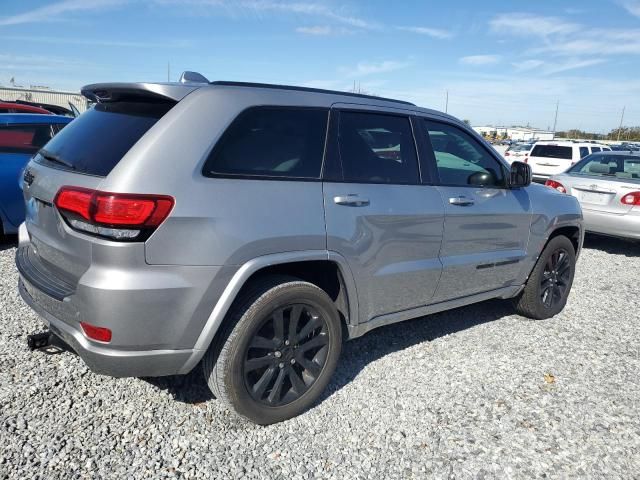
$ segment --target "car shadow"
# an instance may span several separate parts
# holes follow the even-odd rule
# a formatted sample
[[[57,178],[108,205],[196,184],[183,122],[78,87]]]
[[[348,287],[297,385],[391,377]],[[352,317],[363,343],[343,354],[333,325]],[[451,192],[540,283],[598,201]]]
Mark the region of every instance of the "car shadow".
[[[17,247],[18,242],[18,238],[17,235],[0,235],[0,251],[8,250],[8,249]]]
[[[484,302],[378,328],[359,338],[344,343],[339,364],[329,384],[316,404],[321,403],[355,379],[366,366],[390,354],[454,333],[458,332],[514,314],[513,306],[509,301],[499,300],[490,300]],[[188,375],[147,378],[142,379],[158,388],[169,392],[176,401],[193,404],[205,402],[214,398],[207,386],[200,364]]]
[[[609,254],[622,255],[629,257],[636,257],[640,256],[640,242],[636,240],[601,235],[590,233],[585,234],[584,248],[601,250]]]

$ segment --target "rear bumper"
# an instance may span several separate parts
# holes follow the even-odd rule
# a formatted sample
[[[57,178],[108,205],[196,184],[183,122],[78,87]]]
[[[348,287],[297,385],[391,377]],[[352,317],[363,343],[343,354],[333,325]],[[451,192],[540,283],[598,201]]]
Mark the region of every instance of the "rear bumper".
[[[45,320],[51,331],[59,337],[76,352],[93,372],[116,377],[126,377],[163,376],[181,373],[182,368],[195,350],[119,350],[96,344],[89,341],[80,330],[60,320],[42,306],[50,301],[45,298],[37,298],[41,295],[24,279],[20,277],[19,286],[19,292],[24,301]]]
[[[100,256],[98,247],[94,248],[91,265],[78,280],[65,279],[67,284],[41,259],[23,226],[20,231],[19,244],[16,260],[20,274],[19,291],[24,301],[43,318],[53,332],[68,344],[87,364],[94,372],[118,377],[133,376],[160,376],[188,373],[189,360],[202,353],[196,343],[234,268],[209,266],[149,265],[144,262],[144,245],[133,245],[114,249],[106,259]],[[92,340],[86,337],[80,326],[81,321],[113,331],[112,341],[108,344]]]
[[[600,212],[583,208],[584,224],[586,232],[591,232],[627,238],[640,239],[640,214],[629,213],[624,215],[619,215]]]

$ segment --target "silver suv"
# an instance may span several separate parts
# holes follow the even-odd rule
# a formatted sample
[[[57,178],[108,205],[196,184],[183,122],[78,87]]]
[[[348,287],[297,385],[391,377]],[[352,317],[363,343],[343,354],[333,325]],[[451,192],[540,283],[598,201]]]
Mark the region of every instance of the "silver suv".
[[[22,180],[28,218],[20,229],[17,262],[21,297],[47,322],[51,337],[68,345],[96,372],[114,376],[158,376],[188,373],[200,364],[213,394],[243,417],[266,425],[300,414],[320,396],[336,367],[343,339],[354,339],[377,327],[493,298],[514,299],[517,311],[530,318],[549,318],[562,310],[567,300],[583,238],[582,215],[577,199],[531,182],[530,166],[516,161],[510,166],[463,122],[445,114],[390,99],[305,88],[225,82],[185,84],[115,83],[86,86],[82,94],[98,103],[55,136],[28,164]]]

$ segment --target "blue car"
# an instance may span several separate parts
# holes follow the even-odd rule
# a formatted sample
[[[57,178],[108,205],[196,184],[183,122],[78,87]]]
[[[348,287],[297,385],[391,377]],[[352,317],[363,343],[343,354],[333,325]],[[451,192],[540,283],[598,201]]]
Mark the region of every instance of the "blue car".
[[[23,199],[19,184],[20,175],[24,167],[31,157],[67,124],[73,120],[73,118],[55,115],[33,114],[0,114],[0,235],[17,233],[18,227],[24,220],[25,212]]]

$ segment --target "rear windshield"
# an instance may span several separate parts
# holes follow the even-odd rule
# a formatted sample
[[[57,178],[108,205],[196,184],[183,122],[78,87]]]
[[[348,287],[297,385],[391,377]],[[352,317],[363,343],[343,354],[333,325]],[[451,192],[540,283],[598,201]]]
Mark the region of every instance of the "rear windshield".
[[[98,104],[73,121],[44,147],[48,157],[56,157],[60,159],[58,166],[66,165],[73,170],[81,173],[99,176],[107,176],[129,150],[174,104],[170,103],[146,103],[118,102],[112,103]],[[39,155],[37,161],[46,161]]]
[[[561,159],[565,159],[569,160],[572,159],[572,146],[542,145],[536,145],[531,152],[531,156],[540,157],[545,157]]]
[[[604,177],[612,177],[631,180],[640,180],[640,156],[606,155],[593,154],[575,165],[569,171],[570,174]]]
[[[531,145],[527,144],[520,144],[512,147],[511,146],[509,150],[515,152],[520,152],[527,151],[531,149]]]

